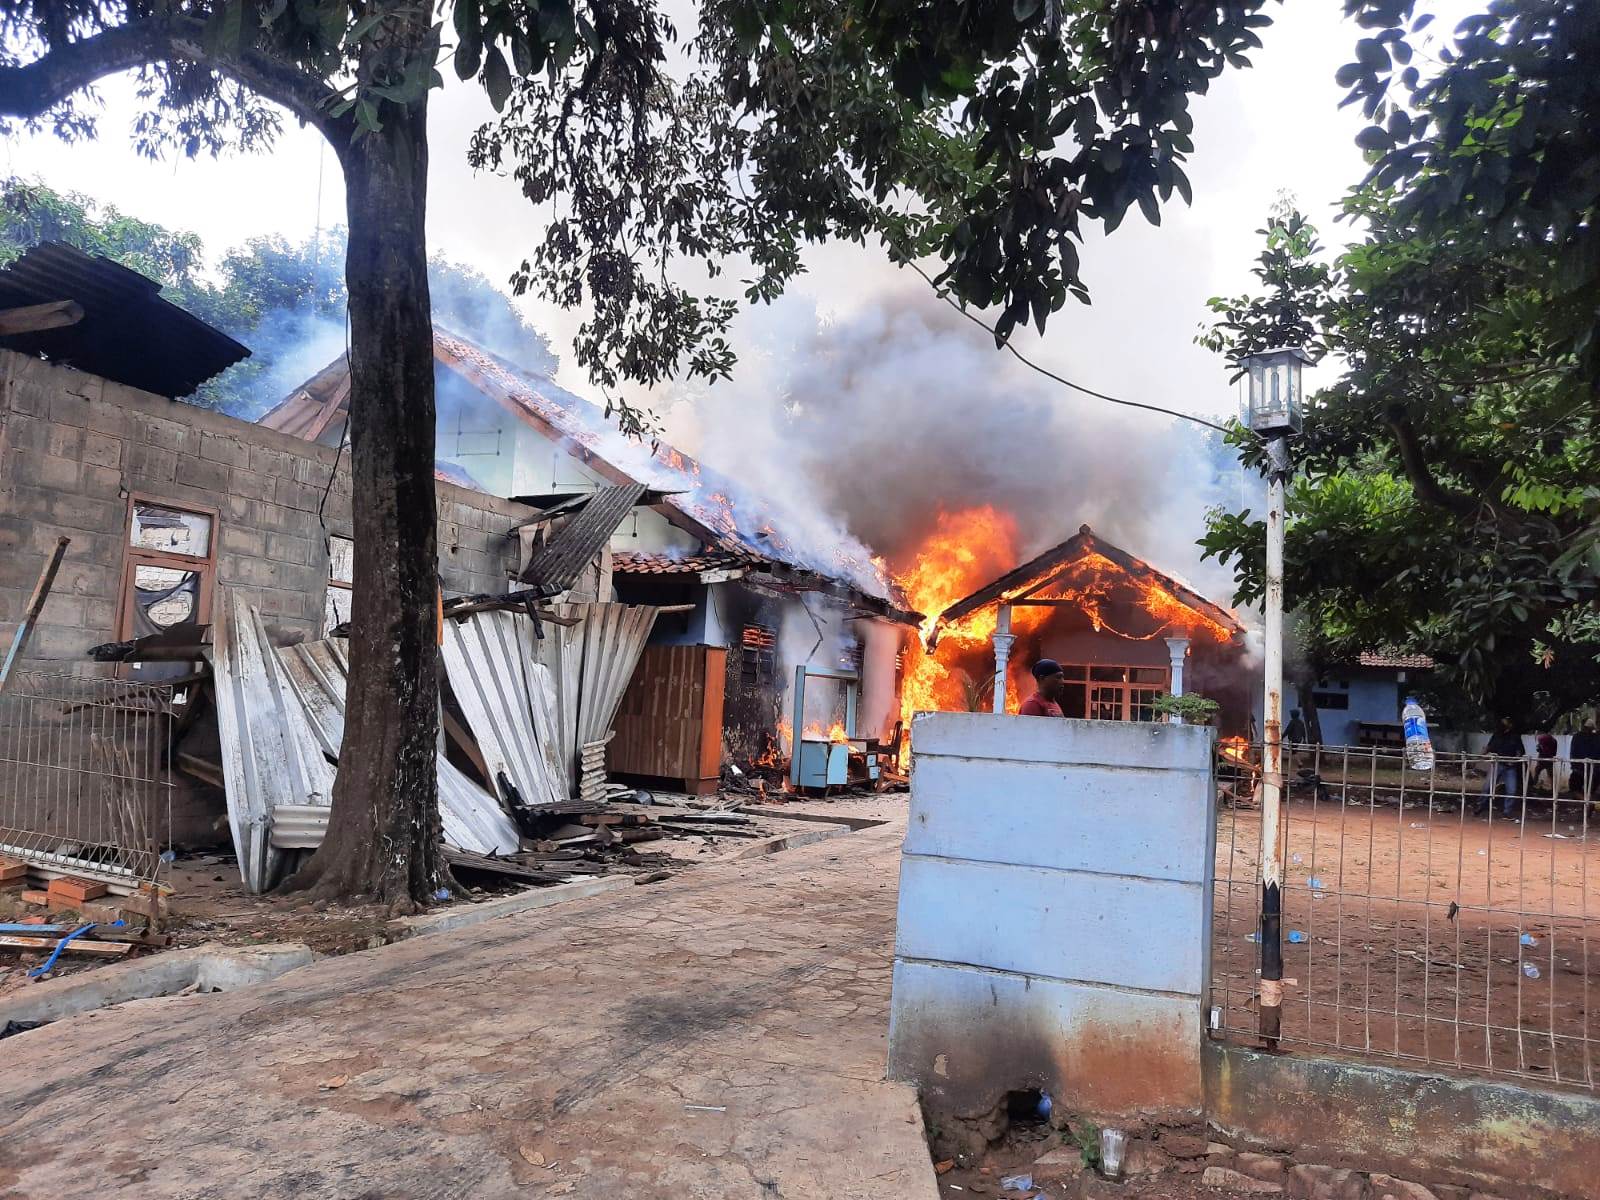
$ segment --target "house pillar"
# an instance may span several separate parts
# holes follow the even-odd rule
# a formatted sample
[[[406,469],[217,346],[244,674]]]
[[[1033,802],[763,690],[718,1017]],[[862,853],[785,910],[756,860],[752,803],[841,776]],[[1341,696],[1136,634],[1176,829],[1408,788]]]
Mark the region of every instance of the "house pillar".
[[[1169,692],[1174,698],[1184,695],[1184,666],[1191,639],[1184,637],[1164,638],[1168,648],[1170,665],[1170,683]],[[1175,713],[1169,717],[1169,724],[1183,724],[1182,717]]]
[[[1009,657],[1015,638],[1011,632],[1012,618],[1012,606],[1004,603],[999,609],[996,630],[993,636],[995,664],[994,692],[992,709],[995,714],[1004,714],[1006,710],[1006,685]]]

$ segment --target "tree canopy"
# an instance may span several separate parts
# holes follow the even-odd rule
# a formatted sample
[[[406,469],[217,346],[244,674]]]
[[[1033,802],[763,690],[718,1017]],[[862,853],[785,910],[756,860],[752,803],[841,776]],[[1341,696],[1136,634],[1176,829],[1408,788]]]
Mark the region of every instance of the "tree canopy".
[[[1474,721],[1491,709],[1542,722],[1600,698],[1594,632],[1572,622],[1600,597],[1600,458],[1594,394],[1572,342],[1552,336],[1553,271],[1529,251],[1458,230],[1420,231],[1399,218],[1392,198],[1369,188],[1352,197],[1348,208],[1368,222],[1369,236],[1330,264],[1319,261],[1315,233],[1298,212],[1280,212],[1268,226],[1256,275],[1269,290],[1262,296],[1212,301],[1219,318],[1204,341],[1233,358],[1271,345],[1300,342],[1342,364],[1342,374],[1315,394],[1294,456],[1302,474],[1289,486],[1285,580],[1288,604],[1301,608],[1305,652],[1320,666],[1352,661],[1362,649],[1387,646],[1429,652],[1440,664],[1433,695],[1455,720]],[[1211,515],[1205,551],[1235,565],[1241,602],[1261,599],[1265,522],[1246,513]],[[1242,433],[1237,441],[1248,458],[1259,462],[1259,445]]]
[[[1337,79],[1372,124],[1357,137],[1371,168],[1344,207],[1365,235],[1331,265],[1319,258],[1314,234],[1297,213],[1276,214],[1256,273],[1265,294],[1211,302],[1219,319],[1202,341],[1233,359],[1268,345],[1298,340],[1342,365],[1340,377],[1317,393],[1295,454],[1304,474],[1290,488],[1286,583],[1290,602],[1301,606],[1311,654],[1327,664],[1380,644],[1432,652],[1441,666],[1433,692],[1454,720],[1474,720],[1498,712],[1541,723],[1600,699],[1600,394],[1600,71],[1600,9],[1579,0],[1496,0],[1461,22],[1424,69],[1417,44],[1433,18],[1411,0],[1346,0],[1346,9],[1367,32]],[[1261,595],[1263,524],[1246,514],[1212,516],[1206,551],[1234,564],[1243,600]],[[1241,436],[1245,456],[1258,459],[1259,448]]]

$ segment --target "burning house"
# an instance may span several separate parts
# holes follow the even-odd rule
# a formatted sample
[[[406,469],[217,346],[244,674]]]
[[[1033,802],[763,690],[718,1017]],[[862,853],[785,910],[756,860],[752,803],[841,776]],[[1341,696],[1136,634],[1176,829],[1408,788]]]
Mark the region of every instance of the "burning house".
[[[1250,719],[1252,692],[1241,625],[1234,615],[1148,563],[1102,539],[1085,524],[1075,536],[937,608],[925,625],[924,650],[907,671],[903,700],[908,710],[1015,709],[1031,688],[1028,666],[1042,656],[1062,663],[1068,681],[1061,703],[1067,717],[1152,722],[1157,695],[1196,692],[1220,702],[1219,724],[1225,734],[1245,733]],[[972,586],[982,547],[1006,541],[992,530],[1005,518],[985,508],[948,523],[943,538],[935,538],[906,576],[913,603],[925,603],[954,586]]]
[[[781,765],[790,758],[795,738],[871,750],[896,735],[899,663],[920,617],[864,546],[804,536],[755,488],[663,443],[648,444],[624,437],[602,408],[453,334],[435,329],[438,470],[551,517],[604,489],[631,489],[636,502],[600,550],[593,586],[597,599],[661,606],[663,610],[624,704],[609,757],[613,772],[704,791],[714,786],[723,762]],[[341,444],[348,415],[349,370],[342,355],[261,418],[262,425],[331,447]],[[538,537],[538,521],[523,527],[527,536]]]

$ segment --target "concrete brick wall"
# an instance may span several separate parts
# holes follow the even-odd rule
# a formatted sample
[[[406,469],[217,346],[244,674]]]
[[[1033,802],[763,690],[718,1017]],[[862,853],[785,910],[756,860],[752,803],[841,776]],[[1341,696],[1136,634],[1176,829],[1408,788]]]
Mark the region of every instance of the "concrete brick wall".
[[[7,351],[0,351],[0,645],[12,635],[46,557],[61,534],[72,541],[30,647],[29,660],[87,667],[86,649],[115,637],[130,493],[218,511],[216,583],[246,590],[270,623],[320,634],[328,567],[323,528],[317,510],[327,490],[324,518],[329,535],[351,536],[348,455],[329,486],[337,451],[241,421]],[[447,594],[504,591],[516,559],[516,539],[505,534],[532,512],[521,505],[438,482],[440,569]]]
[[[1063,1109],[1109,1119],[1140,1115],[1192,1116],[1202,1109],[1201,1041],[1213,868],[1214,798],[1210,728],[947,713],[919,715],[914,722],[911,808],[902,861],[891,1012],[889,1078],[917,1083],[934,1118],[980,1118],[1012,1090],[1046,1090]]]

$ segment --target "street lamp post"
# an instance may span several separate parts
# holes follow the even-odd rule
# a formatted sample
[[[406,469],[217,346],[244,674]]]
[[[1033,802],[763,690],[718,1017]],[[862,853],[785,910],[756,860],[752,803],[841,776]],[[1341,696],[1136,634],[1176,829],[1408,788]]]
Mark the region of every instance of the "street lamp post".
[[[1283,975],[1281,928],[1285,829],[1282,818],[1283,778],[1282,746],[1284,514],[1285,484],[1292,470],[1287,439],[1300,431],[1303,419],[1302,368],[1312,360],[1301,347],[1284,347],[1244,357],[1241,363],[1249,380],[1247,425],[1266,441],[1268,485],[1264,639],[1264,687],[1260,854],[1261,897],[1260,914],[1261,975],[1258,1014],[1260,1036],[1270,1046],[1280,1037]]]

